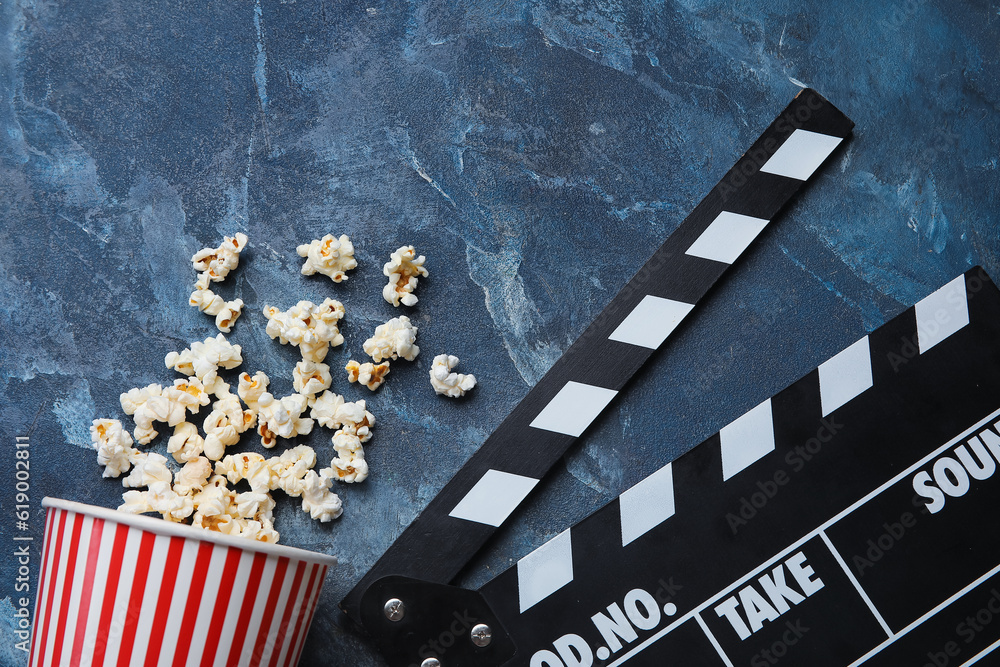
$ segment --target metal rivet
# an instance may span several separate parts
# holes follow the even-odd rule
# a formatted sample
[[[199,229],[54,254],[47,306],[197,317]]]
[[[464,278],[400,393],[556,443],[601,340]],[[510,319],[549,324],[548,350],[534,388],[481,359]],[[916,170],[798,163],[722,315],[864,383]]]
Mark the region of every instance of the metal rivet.
[[[384,613],[387,619],[394,622],[400,621],[404,617],[405,611],[405,604],[399,599],[394,598],[387,600],[384,606]]]
[[[484,647],[490,644],[492,637],[492,629],[487,625],[481,623],[476,625],[472,628],[471,635],[472,642],[479,647]]]
[[[428,657],[421,663],[421,667],[441,667],[441,662],[437,658],[433,657]]]

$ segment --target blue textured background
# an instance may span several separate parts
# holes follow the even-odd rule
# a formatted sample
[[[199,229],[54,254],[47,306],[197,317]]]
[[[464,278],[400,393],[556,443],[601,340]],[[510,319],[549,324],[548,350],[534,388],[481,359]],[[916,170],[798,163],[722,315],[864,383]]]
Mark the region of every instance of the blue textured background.
[[[262,307],[331,296],[346,303],[345,342],[327,361],[342,366],[379,322],[400,313],[381,300],[381,265],[396,246],[412,243],[427,256],[430,275],[412,312],[423,352],[415,364],[395,363],[388,383],[374,396],[336,374],[334,389],[368,402],[378,421],[368,452],[373,474],[365,484],[340,488],[346,511],[340,521],[320,526],[283,497],[275,514],[284,543],[336,554],[342,561],[328,579],[302,664],[361,666],[382,664],[367,645],[335,626],[337,602],[804,83],[819,90],[858,123],[853,141],[729,275],[687,327],[600,421],[463,582],[477,585],[976,262],[998,277],[999,12],[995,3],[934,0],[827,2],[617,2],[526,0],[349,4],[317,1],[165,2],[1,0],[0,5],[0,369],[0,551],[11,549],[14,436],[30,435],[34,513],[30,531],[40,548],[43,494],[114,507],[120,499],[120,481],[102,479],[86,431],[93,417],[122,417],[117,395],[131,387],[172,380],[163,354],[215,333],[211,319],[185,305],[195,277],[190,254],[240,229],[251,238],[239,268],[218,291],[248,304],[229,339],[244,346],[245,370],[269,372],[277,395],[289,392],[296,353],[265,335]],[[328,232],[352,236],[360,266],[343,285],[301,276],[295,245]],[[431,358],[442,351],[457,354],[482,383],[464,403],[434,397],[426,378]],[[13,648],[13,562],[6,556],[0,568],[0,664],[23,665],[26,656]],[[303,439],[330,456],[328,432]]]

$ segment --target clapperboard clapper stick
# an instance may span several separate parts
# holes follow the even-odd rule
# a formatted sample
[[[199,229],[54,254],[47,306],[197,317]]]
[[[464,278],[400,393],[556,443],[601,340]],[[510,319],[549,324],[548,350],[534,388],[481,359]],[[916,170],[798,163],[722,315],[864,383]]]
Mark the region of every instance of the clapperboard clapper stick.
[[[493,612],[480,593],[447,585],[524,500],[579,436],[583,433],[652,354],[690,314],[707,292],[850,134],[854,123],[814,90],[802,90],[509,415],[340,604],[347,615],[365,629],[392,665],[420,664],[429,656],[444,665],[501,665],[516,657],[515,664],[537,664],[526,651],[537,643],[516,641],[503,630],[525,611],[534,617],[545,586],[555,586],[567,573],[538,560],[545,553],[571,554],[569,531],[528,557],[496,582],[520,577],[521,600],[512,619],[502,603]],[[567,609],[588,609],[603,599],[585,598],[534,619],[547,629],[546,642],[550,645]],[[491,629],[490,641],[471,642],[468,628],[455,638],[456,618],[472,618]],[[610,560],[600,579],[617,579],[622,565]],[[608,532],[591,546],[600,552],[619,538]],[[621,596],[611,597],[588,613],[601,611]],[[428,641],[440,637],[439,648],[428,647]]]

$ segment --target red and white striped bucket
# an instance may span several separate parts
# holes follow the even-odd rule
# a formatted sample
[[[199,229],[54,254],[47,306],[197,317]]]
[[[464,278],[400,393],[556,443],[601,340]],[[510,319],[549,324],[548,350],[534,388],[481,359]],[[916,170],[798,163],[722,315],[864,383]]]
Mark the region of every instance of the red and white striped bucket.
[[[298,662],[328,568],[336,563],[335,557],[280,545],[262,543],[148,517],[46,497],[41,503],[48,508],[29,667],[70,666],[161,667],[201,666],[238,667],[294,667]]]

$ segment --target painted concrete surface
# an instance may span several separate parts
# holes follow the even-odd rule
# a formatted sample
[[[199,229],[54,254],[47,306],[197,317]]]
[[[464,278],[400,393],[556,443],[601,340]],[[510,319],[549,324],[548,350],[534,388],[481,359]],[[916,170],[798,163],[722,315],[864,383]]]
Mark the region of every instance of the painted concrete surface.
[[[408,314],[420,329],[418,361],[394,364],[388,383],[374,396],[336,374],[334,388],[352,399],[366,398],[378,421],[368,452],[372,477],[361,485],[338,487],[346,509],[340,520],[322,526],[280,497],[275,522],[284,543],[338,555],[342,563],[329,576],[302,665],[382,665],[371,649],[339,627],[335,605],[804,83],[819,90],[857,122],[855,137],[649,365],[463,577],[464,585],[479,584],[973,264],[1000,276],[998,213],[1000,149],[999,9],[992,3],[909,0],[897,2],[614,2],[515,0],[505,2],[337,3],[316,0],[122,3],[13,0],[0,3],[0,435],[3,441],[0,542],[7,550],[14,535],[32,535],[37,566],[45,494],[112,507],[120,500],[120,481],[102,478],[86,430],[94,417],[122,417],[117,395],[131,387],[173,380],[162,357],[216,332],[211,320],[185,304],[195,277],[188,258],[237,230],[251,237],[240,267],[217,291],[247,304],[229,339],[244,346],[245,370],[270,373],[277,394],[289,393],[296,351],[268,339],[262,307],[333,297],[346,304],[345,344],[329,354],[335,368],[362,354],[361,343],[380,322],[399,313],[380,297],[382,264],[398,245],[415,244],[431,272]],[[295,246],[328,233],[351,235],[360,266],[343,284],[300,275]],[[435,397],[426,378],[432,357],[441,352],[458,355],[481,384],[464,402]],[[16,561],[0,560],[0,665],[23,665],[27,656],[15,648]],[[13,523],[13,452],[16,435],[31,442],[31,521],[24,532]],[[301,441],[330,456],[329,432],[319,429]],[[244,449],[264,451],[247,437]]]

